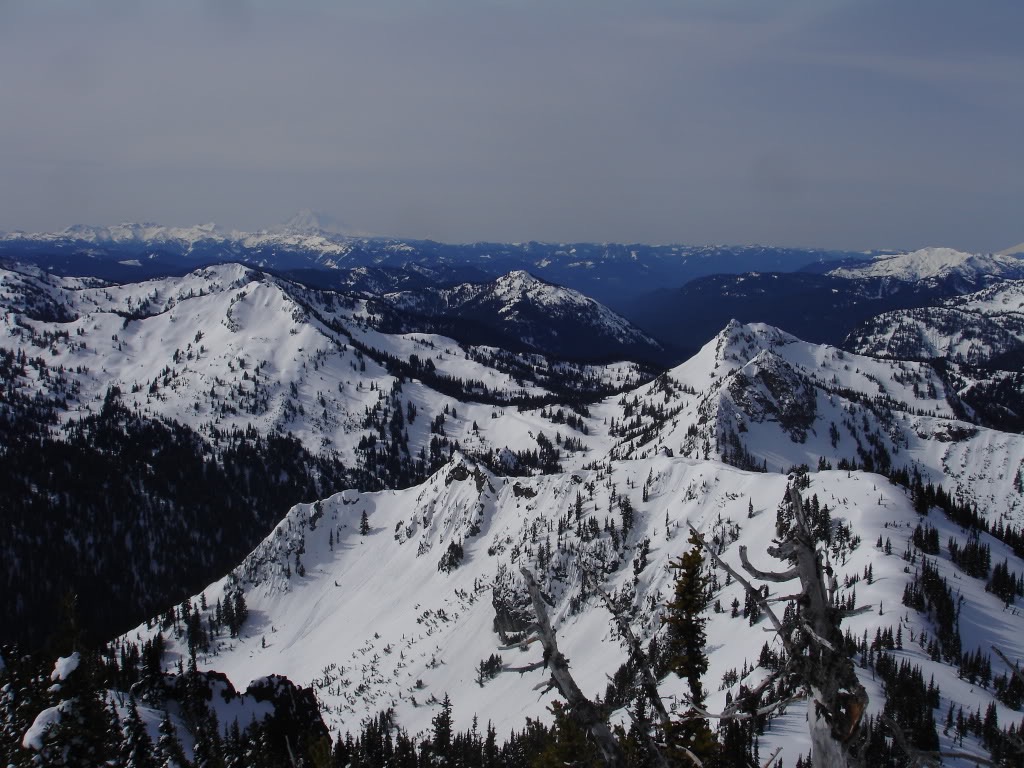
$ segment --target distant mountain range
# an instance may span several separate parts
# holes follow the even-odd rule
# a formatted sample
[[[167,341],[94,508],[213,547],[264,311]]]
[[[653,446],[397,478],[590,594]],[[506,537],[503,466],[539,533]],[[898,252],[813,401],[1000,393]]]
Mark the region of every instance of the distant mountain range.
[[[878,255],[871,259],[846,260],[835,263],[818,263],[793,272],[757,271],[740,274],[721,274],[695,279],[681,287],[648,294],[619,309],[624,315],[658,338],[671,338],[672,329],[684,329],[692,341],[682,351],[693,350],[732,317],[745,322],[768,322],[803,338],[822,343],[840,344],[856,325],[884,312],[926,306],[1006,280],[1024,278],[1024,258],[1018,255],[979,255],[934,247],[908,253]]]
[[[752,322],[769,322],[810,341],[838,344],[859,323],[885,311],[926,306],[942,298],[977,290],[999,279],[1024,277],[1021,254],[1012,249],[999,254],[969,254],[945,248],[930,248],[908,253],[836,251],[758,246],[707,246],[530,242],[456,244],[343,234],[341,225],[310,212],[302,212],[280,228],[252,233],[223,231],[211,224],[189,227],[129,223],[110,227],[75,226],[56,233],[9,233],[0,237],[0,259],[36,265],[61,275],[98,277],[119,282],[182,274],[202,265],[226,262],[242,263],[317,287],[375,295],[448,288],[467,283],[488,283],[512,272],[526,272],[546,282],[578,291],[613,309],[643,329],[661,348],[658,359],[685,360],[731,318]]]
[[[793,271],[811,264],[867,256],[863,253],[759,246],[706,246],[535,242],[447,244],[430,241],[354,236],[339,233],[313,214],[300,214],[283,228],[252,233],[224,232],[211,224],[192,227],[168,227],[150,223],[127,223],[111,227],[74,226],[57,233],[8,233],[0,237],[0,258],[29,260],[65,275],[89,275],[119,280],[133,280],[171,270],[184,271],[206,264],[233,261],[280,273],[296,270],[346,270],[369,267],[394,270],[424,269],[439,286],[464,281],[474,274],[485,280],[522,269],[550,282],[571,287],[615,308],[631,298],[662,287],[680,286],[694,278],[724,272]]]

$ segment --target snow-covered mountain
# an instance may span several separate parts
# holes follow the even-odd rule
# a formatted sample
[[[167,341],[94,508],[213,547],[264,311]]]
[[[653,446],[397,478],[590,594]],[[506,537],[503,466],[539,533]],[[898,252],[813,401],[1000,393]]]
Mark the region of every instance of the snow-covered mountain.
[[[903,282],[928,281],[953,281],[963,286],[980,287],[985,281],[994,278],[1024,278],[1024,259],[1014,254],[976,254],[963,252],[948,248],[930,247],[907,253],[878,255],[864,263],[832,269],[829,273],[836,276],[858,279],[873,277],[882,277]]]
[[[701,246],[589,243],[477,243],[455,244],[346,234],[343,226],[321,215],[304,210],[280,227],[249,233],[224,231],[212,226],[176,228],[147,224],[124,224],[114,227],[72,227],[57,233],[8,233],[0,236],[0,257],[37,263],[67,275],[92,275],[126,282],[153,275],[179,273],[204,265],[231,260],[276,272],[345,270],[360,267],[402,268],[414,264],[442,274],[450,272],[456,279],[443,278],[436,284],[444,286],[471,279],[493,279],[515,270],[525,270],[555,284],[568,286],[617,309],[631,298],[666,286],[679,286],[698,276],[759,270],[790,271],[855,255],[845,252],[753,246]],[[466,273],[479,270],[479,278]]]
[[[347,235],[348,229],[343,223],[332,216],[322,211],[316,211],[309,209],[302,209],[295,214],[282,224],[278,231],[309,234],[326,233],[337,235]]]
[[[56,233],[39,233],[13,232],[5,234],[4,239],[11,242],[72,243],[82,243],[100,246],[107,244],[118,245],[156,245],[173,244],[188,248],[202,242],[224,243],[232,239],[233,234],[224,232],[212,223],[187,227],[166,226],[151,222],[128,222],[109,227],[82,225],[74,225]]]
[[[182,594],[178,578],[190,579],[239,558],[266,533],[282,511],[267,509],[268,493],[245,478],[261,464],[278,464],[287,481],[278,484],[288,503],[316,498],[316,487],[404,487],[433,472],[458,446],[518,470],[557,465],[556,444],[562,460],[577,463],[602,439],[583,433],[581,417],[567,407],[545,408],[564,399],[592,399],[604,392],[625,391],[646,376],[634,362],[594,365],[460,344],[449,338],[427,333],[385,334],[372,326],[366,300],[337,293],[317,291],[239,265],[212,266],[181,277],[112,286],[92,279],[60,278],[43,273],[0,271],[3,339],[0,372],[5,386],[1,407],[7,446],[46,445],[58,457],[69,440],[80,454],[58,461],[94,465],[90,479],[131,478],[125,493],[140,493],[146,504],[158,507],[133,513],[130,504],[116,514],[104,509],[101,486],[91,490],[95,504],[61,505],[60,518],[38,517],[48,499],[86,493],[76,472],[11,476],[8,490],[16,532],[3,545],[9,567],[2,571],[10,610],[49,615],[43,606],[54,605],[64,585],[77,578],[72,570],[51,570],[48,559],[59,551],[46,544],[63,523],[94,528],[89,535],[60,538],[74,552],[87,544],[97,553],[94,568],[118,582],[117,599],[90,613],[102,621],[114,622],[163,596],[163,585]],[[217,472],[205,473],[194,489],[219,495],[181,503],[182,492],[163,475],[174,470],[164,462],[178,450],[187,456],[175,463],[201,472],[203,463],[213,461]],[[137,455],[109,460],[107,451],[95,450],[89,442],[112,432],[116,443],[131,452],[140,443],[155,455],[148,470]],[[243,526],[238,501],[258,493],[262,499]],[[186,545],[192,558],[186,574],[170,578],[183,564],[169,552]],[[82,601],[99,600],[110,590],[94,580],[83,590]],[[134,543],[129,561],[119,568],[116,551],[127,533]],[[220,518],[206,514],[215,496],[223,511]],[[206,486],[224,466],[216,489]],[[175,514],[158,512],[161,505],[171,505]],[[11,632],[34,622],[8,625]]]
[[[8,272],[0,273],[0,299],[31,301],[36,313],[8,311],[3,320],[9,344],[33,354],[51,368],[62,367],[76,392],[65,415],[99,410],[109,387],[117,387],[125,404],[145,414],[182,421],[202,433],[212,429],[291,433],[312,449],[331,451],[353,467],[367,460],[365,444],[385,426],[401,409],[400,452],[413,458],[437,437],[480,455],[538,449],[538,434],[571,436],[579,452],[560,450],[569,467],[600,457],[643,457],[664,446],[679,454],[779,469],[844,459],[878,469],[919,467],[932,482],[943,482],[1010,512],[1019,506],[1012,484],[1020,458],[1020,436],[986,430],[973,422],[936,370],[926,363],[878,359],[800,340],[768,325],[731,323],[691,359],[634,390],[641,373],[634,364],[572,365],[485,347],[463,346],[443,336],[423,333],[390,334],[376,329],[371,305],[366,300],[306,288],[236,264],[196,271],[184,277],[118,286]],[[507,299],[534,290],[545,300],[591,303],[582,297],[521,275],[513,275],[499,286]],[[567,426],[565,402],[581,392],[593,401],[577,422],[584,430]],[[46,391],[53,383],[41,376],[24,384]],[[1001,445],[1000,451],[977,450],[982,445]],[[595,403],[603,391],[620,393]],[[456,290],[472,296],[479,285]],[[561,400],[563,417],[554,416]]]
[[[528,567],[541,577],[562,648],[587,695],[604,697],[626,654],[604,606],[584,577],[587,573],[631,615],[634,631],[646,641],[660,632],[660,615],[673,586],[669,563],[688,550],[687,524],[693,524],[737,568],[739,546],[749,546],[762,569],[772,566],[763,546],[776,535],[777,513],[792,477],[741,471],[716,462],[670,457],[615,461],[600,468],[533,478],[501,478],[461,455],[422,485],[399,492],[346,493],[293,509],[272,534],[228,576],[203,591],[208,606],[241,589],[252,617],[237,637],[216,636],[200,664],[224,671],[237,686],[274,670],[315,688],[329,726],[340,733],[357,727],[367,714],[393,707],[399,724],[413,733],[427,730],[447,693],[464,728],[474,715],[503,732],[521,725],[525,716],[544,718],[551,697],[532,693],[546,672],[485,674],[484,664],[496,654],[506,666],[527,666],[537,654],[503,650],[499,629],[513,630],[525,604],[519,567]],[[936,632],[926,616],[899,603],[920,565],[914,536],[922,521],[905,491],[874,474],[829,470],[805,476],[805,494],[830,508],[833,534],[830,555],[840,587],[837,598],[874,608],[848,622],[851,637],[900,634],[899,660],[919,665],[941,692],[938,713],[945,713],[951,701],[972,710],[993,700],[992,692],[959,677],[954,667],[929,655],[923,645]],[[753,671],[764,645],[777,654],[772,637],[734,607],[744,603],[742,589],[718,573],[708,613],[709,707],[715,710],[763,672]],[[968,577],[945,557],[933,562],[964,598],[958,632],[965,652],[994,642],[1012,657],[1024,655],[1024,618],[1010,614],[980,579]],[[779,717],[762,737],[762,745],[781,745],[791,760],[807,750],[804,708],[798,704]],[[880,684],[866,667],[859,674],[871,697],[871,713],[880,713],[886,698]],[[925,521],[945,541],[965,534],[934,511]],[[1019,573],[1024,563],[999,542],[986,538],[994,559],[1006,559]],[[662,692],[671,706],[685,690],[681,680],[669,677]],[[129,632],[123,640],[138,644],[160,631],[158,624]],[[171,639],[168,666],[187,652],[181,639]],[[1012,722],[1017,713],[997,703],[999,722]]]
[[[117,386],[125,403],[147,414],[179,420],[201,430],[255,427],[260,433],[292,432],[312,447],[334,450],[346,462],[356,463],[356,442],[376,429],[365,414],[381,410],[399,383],[392,373],[419,374],[402,386],[401,405],[429,406],[423,419],[405,425],[413,454],[431,438],[430,421],[464,400],[466,416],[447,426],[446,433],[482,446],[469,432],[474,419],[488,427],[502,422],[502,416],[492,418],[493,404],[557,399],[555,381],[572,372],[563,385],[581,391],[626,388],[642,374],[636,365],[624,362],[605,365],[568,364],[527,355],[461,345],[450,339],[426,333],[391,334],[376,330],[368,301],[343,294],[314,290],[238,265],[221,265],[196,271],[184,276],[122,285],[0,270],[0,294],[7,345],[35,352],[49,367],[64,367],[79,393],[71,409],[76,413],[98,410],[108,389]],[[615,322],[614,330],[627,332],[630,328],[608,311],[574,293],[547,286],[551,294],[582,300],[598,322]],[[452,394],[438,394],[437,386]]]
[[[1024,348],[1024,281],[1008,279],[971,294],[946,299],[939,306],[911,309],[884,313],[861,325],[852,332],[845,345],[872,355],[881,357],[926,359],[944,358],[955,362],[999,368],[1001,359],[1010,358],[1014,361],[1008,368],[1017,368]]]
[[[466,283],[449,288],[430,288],[386,294],[381,297],[382,302],[412,317],[414,323],[429,320],[439,331],[466,341],[484,342],[497,333],[498,345],[508,349],[526,349],[568,359],[618,359],[657,360],[664,357],[664,351],[658,343],[606,307],[576,291],[551,284],[519,269],[488,283]]]
[[[676,346],[693,352],[732,318],[747,322],[767,322],[809,341],[839,345],[856,326],[884,312],[931,306],[953,296],[974,292],[999,281],[1024,277],[1024,260],[1018,255],[969,254],[946,248],[930,248],[908,253],[852,256],[846,259],[811,263],[801,270],[786,272],[762,267],[740,274],[721,273],[697,278],[678,288],[668,287],[634,298],[621,307],[624,316],[662,340],[673,338],[674,329],[688,328],[690,338]]]
[[[308,451],[349,467],[350,482],[364,488],[405,486],[423,479],[458,449],[476,455],[505,473],[578,468],[604,458],[645,458],[665,449],[679,455],[777,471],[800,465],[852,463],[884,472],[905,469],[978,505],[983,514],[1021,523],[1020,479],[1024,437],[991,429],[999,417],[979,411],[975,379],[961,385],[926,363],[876,359],[802,341],[769,326],[732,323],[689,361],[642,385],[644,373],[634,363],[588,364],[559,362],[533,354],[465,344],[436,333],[386,333],[371,300],[311,289],[238,265],[223,265],[172,278],[122,285],[7,271],[0,274],[5,347],[36,362],[14,369],[11,389],[53,404],[52,418],[66,430],[82,416],[103,414],[112,392],[121,406],[145,419],[169,420],[183,425],[213,448],[224,434],[291,435]],[[506,299],[536,290],[541,298],[591,303],[568,292],[522,276],[511,276],[502,287]]]

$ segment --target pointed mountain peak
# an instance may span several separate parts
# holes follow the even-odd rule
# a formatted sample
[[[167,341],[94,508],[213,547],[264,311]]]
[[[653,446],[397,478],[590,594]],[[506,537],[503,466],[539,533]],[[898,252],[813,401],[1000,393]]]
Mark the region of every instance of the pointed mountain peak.
[[[327,213],[310,209],[302,209],[282,224],[277,230],[286,233],[293,234],[312,235],[323,234],[344,235],[348,233],[344,223]]]
[[[540,279],[525,270],[520,269],[511,271],[495,280],[495,284],[502,287],[523,289],[549,285],[547,282]]]
[[[795,337],[774,326],[762,323],[741,323],[733,318],[718,335],[715,341],[719,361],[732,360],[742,365],[756,357],[764,351],[771,351],[780,346],[786,345],[797,341]]]

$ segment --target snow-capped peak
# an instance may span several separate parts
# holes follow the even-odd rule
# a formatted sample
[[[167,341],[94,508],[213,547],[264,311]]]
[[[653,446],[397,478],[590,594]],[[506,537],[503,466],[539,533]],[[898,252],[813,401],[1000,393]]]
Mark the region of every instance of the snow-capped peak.
[[[778,347],[797,342],[797,338],[774,326],[762,323],[753,323],[743,324],[733,318],[712,342],[715,346],[718,365],[728,365],[728,360],[734,364],[744,365],[763,352],[769,352]]]
[[[576,291],[549,283],[538,278],[524,270],[514,270],[499,278],[494,283],[494,294],[502,299],[511,300],[528,297],[534,302],[542,305],[589,306],[599,306],[592,300]]]
[[[307,209],[302,209],[282,224],[278,231],[283,233],[304,235],[331,234],[343,235],[347,234],[347,227],[336,218],[322,211]]]

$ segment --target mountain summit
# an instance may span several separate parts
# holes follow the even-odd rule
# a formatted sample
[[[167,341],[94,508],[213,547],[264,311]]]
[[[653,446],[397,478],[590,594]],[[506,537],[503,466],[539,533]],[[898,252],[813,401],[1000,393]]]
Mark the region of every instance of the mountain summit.
[[[430,328],[470,343],[494,343],[490,339],[498,338],[508,348],[541,353],[563,358],[599,360],[628,359],[646,361],[660,360],[665,354],[660,344],[607,307],[575,290],[545,281],[524,270],[515,270],[492,281],[483,283],[465,283],[449,288],[429,288],[385,294],[382,301],[405,314],[409,323],[413,317],[421,324],[428,322]]]
[[[1024,278],[1024,258],[1011,254],[976,254],[958,251],[950,248],[930,247],[907,253],[880,255],[868,262],[834,269],[829,274],[836,276],[854,278],[886,277],[902,281],[941,280],[956,278],[976,283],[983,277]]]
[[[302,209],[287,220],[275,230],[283,233],[307,235],[325,234],[338,235],[349,235],[348,228],[338,219],[322,211],[307,209]]]

